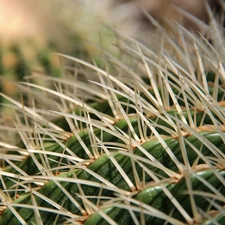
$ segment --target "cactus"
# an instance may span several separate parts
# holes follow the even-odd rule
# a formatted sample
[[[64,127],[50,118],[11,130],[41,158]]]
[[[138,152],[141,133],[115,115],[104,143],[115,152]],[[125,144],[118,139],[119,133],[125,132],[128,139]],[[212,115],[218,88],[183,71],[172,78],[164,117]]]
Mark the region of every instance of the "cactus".
[[[0,38],[0,91],[12,97],[18,94],[17,90],[14,86],[11,81],[26,81],[26,76],[33,74],[47,74],[53,76],[61,76],[62,69],[55,53],[58,52],[71,55],[75,55],[80,58],[85,58],[90,61],[90,55],[96,54],[97,48],[90,44],[88,40],[83,41],[84,38],[89,37],[92,41],[96,41],[99,37],[98,31],[103,30],[100,26],[99,19],[97,15],[84,7],[82,1],[66,1],[60,0],[47,2],[41,0],[37,2],[32,2],[28,0],[22,0],[18,3],[13,0],[2,0],[0,7],[2,14],[0,21],[1,26],[0,29],[2,34]],[[7,103],[4,98],[0,98],[0,102]],[[42,84],[38,80],[35,80],[38,84]],[[35,12],[31,9],[35,8]]]
[[[192,224],[225,224],[225,177],[224,164],[225,144],[224,123],[225,119],[224,108],[224,62],[217,49],[204,38],[198,37],[181,28],[177,28],[179,39],[174,40],[164,34],[159,42],[160,47],[157,51],[131,38],[120,36],[118,46],[120,54],[117,58],[105,52],[100,67],[72,56],[61,55],[59,56],[72,61],[75,66],[64,73],[62,77],[32,76],[27,78],[31,82],[17,84],[17,88],[21,91],[22,100],[13,99],[2,93],[1,96],[11,102],[15,116],[12,125],[7,121],[1,121],[1,187],[1,205],[0,225],[35,224],[39,225],[68,224],[83,224],[87,225],[104,224],[156,224],[174,224],[179,225]],[[35,79],[42,80],[43,85],[36,84]],[[51,83],[50,87],[45,87],[43,83]]]

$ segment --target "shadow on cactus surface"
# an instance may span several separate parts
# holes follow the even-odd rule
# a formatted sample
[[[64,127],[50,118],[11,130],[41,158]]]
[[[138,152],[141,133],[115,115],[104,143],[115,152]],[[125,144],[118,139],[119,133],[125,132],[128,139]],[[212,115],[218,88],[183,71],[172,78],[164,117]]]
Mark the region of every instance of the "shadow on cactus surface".
[[[104,51],[100,67],[72,56],[60,55],[65,61],[73,61],[74,67],[64,65],[62,77],[36,76],[25,77],[29,80],[42,79],[43,83],[51,83],[51,88],[29,82],[16,84],[21,93],[21,98],[13,99],[3,94],[0,95],[11,102],[9,106],[15,115],[12,123],[5,121],[2,114],[0,139],[1,153],[1,203],[0,225],[35,224],[39,225],[68,224],[83,224],[87,225],[114,224],[128,225],[163,224],[189,225],[198,224],[225,224],[225,143],[225,122],[224,100],[225,96],[224,85],[225,81],[224,64],[224,43],[216,27],[210,29],[215,29],[216,42],[209,43],[204,37],[196,36],[176,24],[177,40],[171,39],[162,29],[159,41],[159,48],[151,48],[133,39],[119,35],[117,46],[120,53],[116,56]]]

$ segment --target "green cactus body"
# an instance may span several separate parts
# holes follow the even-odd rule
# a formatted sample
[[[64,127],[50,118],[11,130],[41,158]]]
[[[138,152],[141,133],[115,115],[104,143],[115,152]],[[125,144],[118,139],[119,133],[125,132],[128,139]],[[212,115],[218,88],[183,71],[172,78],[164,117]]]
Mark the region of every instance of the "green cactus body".
[[[0,172],[0,204],[1,208],[0,225],[34,224],[41,225],[71,224],[98,225],[114,224],[125,225],[153,224],[200,225],[225,224],[225,179],[224,164],[225,152],[224,73],[222,69],[224,62],[219,60],[215,48],[189,33],[180,31],[180,38],[194,42],[194,47],[188,50],[186,45],[173,45],[167,36],[174,52],[173,58],[167,48],[155,52],[144,45],[132,39],[120,38],[120,56],[125,62],[111,57],[103,70],[104,58],[100,67],[77,58],[61,55],[74,64],[75,68],[70,67],[61,77],[33,76],[29,79],[39,79],[41,86],[34,82],[20,84],[21,94],[26,100],[15,100],[3,94],[1,96],[10,101],[15,114],[14,125],[2,123],[0,127],[4,131],[8,130],[18,138],[17,145],[9,145],[1,134],[0,144],[2,148],[1,158],[2,168]],[[205,67],[210,63],[210,73]],[[46,71],[53,65],[49,65]],[[213,51],[208,50],[210,46]]]

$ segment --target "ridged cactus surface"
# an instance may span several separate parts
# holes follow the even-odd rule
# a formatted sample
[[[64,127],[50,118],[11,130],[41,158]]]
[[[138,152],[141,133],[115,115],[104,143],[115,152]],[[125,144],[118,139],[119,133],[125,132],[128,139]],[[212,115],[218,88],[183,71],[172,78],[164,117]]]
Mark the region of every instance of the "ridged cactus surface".
[[[131,225],[158,224],[190,225],[197,224],[225,224],[225,179],[224,162],[225,152],[224,69],[224,62],[211,44],[194,36],[186,31],[179,30],[180,40],[177,44],[167,37],[168,44],[161,42],[161,49],[155,51],[132,39],[120,38],[119,48],[120,52],[119,57],[109,56],[106,52],[99,67],[79,59],[68,56],[60,56],[72,61],[75,66],[68,69],[60,79],[46,76],[31,76],[30,80],[37,80],[52,84],[50,88],[30,82],[18,85],[22,98],[15,100],[3,94],[0,95],[12,103],[11,107],[15,115],[12,125],[1,121],[1,179],[0,204],[1,208],[0,225],[34,224],[41,225],[70,224],[100,225],[111,224]],[[10,137],[16,137],[17,141],[10,141]],[[208,72],[209,67],[213,72]]]

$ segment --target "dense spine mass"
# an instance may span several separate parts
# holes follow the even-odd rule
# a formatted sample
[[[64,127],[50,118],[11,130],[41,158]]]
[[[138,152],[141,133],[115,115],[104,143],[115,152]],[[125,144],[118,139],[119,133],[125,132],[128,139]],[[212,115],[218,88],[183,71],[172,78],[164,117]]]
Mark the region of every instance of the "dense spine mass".
[[[204,38],[197,37],[182,28],[177,28],[178,38],[173,40],[161,32],[160,48],[150,48],[130,38],[119,37],[118,42],[119,54],[115,57],[105,52],[102,59],[95,57],[96,62],[92,64],[77,58],[61,55],[65,59],[73,62],[69,66],[65,66],[62,77],[34,76],[27,77],[28,81],[36,79],[49,86],[29,82],[16,85],[21,92],[21,100],[16,100],[3,94],[0,95],[12,103],[11,107],[15,115],[12,125],[2,122],[0,127],[5,136],[1,135],[0,143],[2,151],[1,155],[0,188],[1,208],[0,225],[35,224],[39,225],[68,224],[83,224],[87,225],[114,224],[128,225],[161,224],[191,225],[196,224],[225,224],[225,183],[224,160],[225,153],[224,72],[224,62],[215,47]],[[9,138],[15,136],[17,141],[9,143]],[[223,55],[223,47],[220,54]]]

